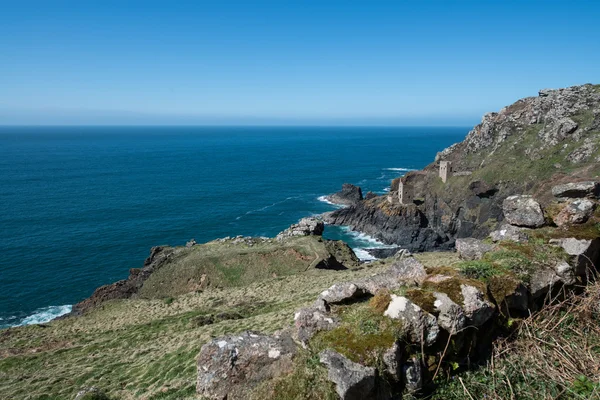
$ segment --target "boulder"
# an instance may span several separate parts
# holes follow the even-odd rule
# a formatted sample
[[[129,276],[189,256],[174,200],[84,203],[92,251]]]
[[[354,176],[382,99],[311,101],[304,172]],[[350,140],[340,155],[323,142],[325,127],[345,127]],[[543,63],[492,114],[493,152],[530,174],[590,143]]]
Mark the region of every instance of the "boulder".
[[[337,317],[330,315],[316,308],[304,308],[296,311],[294,318],[294,337],[305,347],[310,339],[319,331],[329,330],[334,328],[338,325],[339,321]]]
[[[543,269],[539,269],[533,273],[530,279],[529,290],[533,299],[537,299],[547,294],[554,286],[562,281],[561,278],[557,274],[555,269],[551,268],[547,268]]]
[[[456,334],[466,326],[467,319],[463,309],[449,298],[445,293],[434,292],[433,295],[436,299],[434,303],[435,311],[439,313],[437,320],[438,325],[452,335]]]
[[[342,355],[332,350],[328,349],[320,352],[320,362],[325,365],[328,371],[328,379],[335,384],[336,391],[342,400],[360,400],[374,398],[375,394],[375,380],[376,372],[375,368],[363,366],[348,359]]]
[[[543,212],[540,205],[532,196],[520,195],[514,195],[506,198],[503,202],[503,209],[504,215],[508,223],[512,225],[526,227],[535,228],[543,226],[545,222]]]
[[[462,307],[466,317],[470,323],[475,326],[482,326],[492,316],[495,310],[495,306],[485,298],[484,294],[477,288],[471,285],[461,284],[460,286],[462,295],[464,299]]]
[[[308,236],[312,235],[321,236],[324,230],[324,222],[318,218],[312,217],[306,217],[308,218],[303,218],[296,224],[291,225],[289,228],[281,232],[277,235],[277,239],[280,240],[287,238],[285,237],[304,236]]]
[[[84,388],[78,392],[74,399],[75,400],[109,400],[109,398],[106,394],[96,387],[90,387],[88,388]]]
[[[571,238],[565,238],[561,239],[554,239],[549,242],[561,246],[568,255],[571,256],[570,264],[575,266],[574,274],[578,276],[583,276],[587,275],[589,271],[597,268],[600,264],[600,238],[591,240]]]
[[[596,204],[590,200],[585,198],[583,199],[576,199],[568,202],[556,216],[554,219],[555,224],[560,227],[573,224],[580,224],[585,222],[590,218],[594,211]]]
[[[363,199],[362,191],[360,187],[347,183],[343,183],[342,190],[336,193],[326,196],[327,200],[333,203],[343,205],[352,205],[356,204]]]
[[[520,228],[512,225],[507,224],[503,224],[496,230],[491,232],[489,236],[493,242],[497,242],[501,241],[508,240],[516,242],[524,242],[528,241],[528,236],[524,228]]]
[[[576,182],[564,184],[557,185],[552,188],[552,193],[555,197],[564,198],[573,198],[596,197],[600,194],[600,183],[592,181],[585,181],[583,182]]]
[[[250,391],[263,381],[273,379],[291,372],[293,367],[293,358],[296,352],[296,347],[291,337],[287,334],[267,336],[247,331],[237,335],[217,338],[202,346],[197,361],[198,374],[197,379],[197,393],[205,398],[223,400],[246,399]]]
[[[439,333],[439,328],[435,317],[427,312],[404,296],[398,296],[392,293],[391,297],[392,299],[384,315],[401,321],[405,332],[410,340],[415,343],[423,343],[426,347],[434,344],[438,337]]]
[[[419,261],[412,257],[404,257],[396,260],[387,271],[364,279],[356,282],[357,286],[364,291],[374,295],[381,289],[386,288],[392,290],[402,286],[408,286],[415,285],[423,281],[427,275],[424,267]]]
[[[455,246],[460,258],[467,260],[477,260],[482,258],[484,254],[493,250],[493,246],[486,243],[478,239],[472,238],[462,238],[456,240]]]
[[[314,306],[317,309],[323,311],[329,311],[329,304],[338,304],[351,301],[359,298],[365,296],[365,291],[356,284],[352,282],[341,282],[333,285],[321,293],[317,299]]]
[[[198,243],[193,238],[187,242],[185,246],[185,247],[189,248],[192,247]]]

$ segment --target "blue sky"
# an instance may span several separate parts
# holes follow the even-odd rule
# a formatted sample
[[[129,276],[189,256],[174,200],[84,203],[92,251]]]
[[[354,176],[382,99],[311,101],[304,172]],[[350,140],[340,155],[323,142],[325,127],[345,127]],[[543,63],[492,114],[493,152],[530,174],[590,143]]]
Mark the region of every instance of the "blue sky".
[[[538,89],[600,82],[600,1],[374,1],[178,1],[19,1],[3,1],[0,17],[0,124],[277,124],[474,125],[486,111],[495,111],[521,97],[536,95]]]

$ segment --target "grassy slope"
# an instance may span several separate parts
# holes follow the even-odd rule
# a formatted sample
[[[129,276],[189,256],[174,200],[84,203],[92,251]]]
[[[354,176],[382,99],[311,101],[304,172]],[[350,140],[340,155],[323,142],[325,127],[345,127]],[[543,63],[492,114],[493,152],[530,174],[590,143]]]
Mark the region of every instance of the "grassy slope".
[[[161,267],[148,278],[139,292],[139,296],[145,298],[155,298],[175,296],[206,287],[229,287],[242,286],[261,279],[299,273],[309,269],[320,260],[329,257],[328,244],[315,236],[302,237],[290,238],[283,242],[275,240],[248,240],[248,242],[235,243],[231,240],[224,242],[215,241],[189,248],[181,248],[166,267]],[[358,263],[345,263],[350,269]]]
[[[169,399],[194,398],[196,368],[194,360],[202,345],[212,337],[248,330],[271,332],[291,325],[295,309],[312,303],[319,292],[336,282],[363,277],[382,270],[387,266],[377,262],[369,267],[344,271],[312,270],[294,275],[266,279],[243,286],[188,293],[172,299],[151,299],[119,300],[106,303],[85,316],[52,322],[43,327],[30,326],[0,331],[0,398],[15,399],[59,399],[72,398],[81,386],[98,386],[118,399]],[[453,255],[425,254],[420,256],[429,266],[444,261]],[[223,320],[203,326],[203,316],[229,313],[216,319]]]

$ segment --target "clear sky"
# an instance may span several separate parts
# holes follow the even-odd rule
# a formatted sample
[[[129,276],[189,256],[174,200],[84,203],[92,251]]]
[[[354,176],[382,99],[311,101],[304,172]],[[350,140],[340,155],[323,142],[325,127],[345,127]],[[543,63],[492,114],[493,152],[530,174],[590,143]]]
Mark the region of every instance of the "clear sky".
[[[272,1],[117,1],[3,0],[0,13],[0,124],[348,124],[401,125],[474,125],[485,112],[494,111],[522,97],[536,95],[538,89],[600,82],[600,1],[489,1],[375,1],[284,0]]]

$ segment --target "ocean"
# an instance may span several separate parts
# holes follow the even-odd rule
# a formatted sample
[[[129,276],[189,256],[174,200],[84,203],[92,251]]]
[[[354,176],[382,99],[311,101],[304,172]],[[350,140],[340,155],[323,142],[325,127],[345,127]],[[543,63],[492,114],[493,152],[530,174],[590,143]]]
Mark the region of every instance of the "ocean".
[[[126,278],[130,268],[141,267],[153,245],[182,245],[192,237],[199,243],[226,236],[273,236],[301,218],[333,210],[335,206],[322,201],[324,195],[338,191],[345,182],[361,186],[365,195],[368,190],[382,195],[389,187],[390,181],[412,169],[420,169],[431,162],[437,152],[465,137],[470,128],[354,127],[0,127],[0,328],[47,321],[70,311],[71,305],[89,296],[98,286]],[[381,245],[371,238],[340,227],[327,226],[325,237],[345,240],[365,259],[363,248]]]

